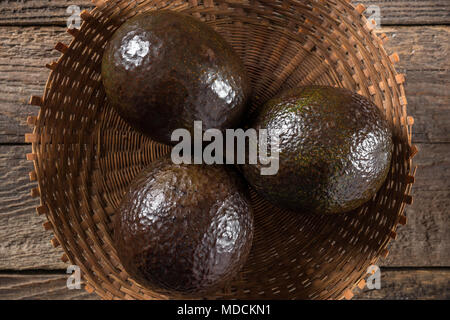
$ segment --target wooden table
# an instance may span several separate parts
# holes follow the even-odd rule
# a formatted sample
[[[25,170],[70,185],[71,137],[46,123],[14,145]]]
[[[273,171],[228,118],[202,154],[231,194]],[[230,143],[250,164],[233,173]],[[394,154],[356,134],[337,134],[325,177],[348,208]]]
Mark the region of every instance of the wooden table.
[[[450,293],[450,75],[449,71],[450,63],[450,0],[396,0],[360,1],[367,6],[378,5],[381,10],[381,32],[385,32],[391,40],[385,45],[389,53],[398,52],[400,59],[396,69],[407,76],[406,91],[409,104],[407,112],[415,118],[413,141],[421,150],[414,160],[419,167],[413,191],[414,203],[407,208],[408,224],[399,229],[397,241],[392,242],[389,256],[381,262],[382,289],[371,291],[365,289],[357,293],[355,297],[361,299],[450,299]],[[52,49],[57,41],[68,43],[71,37],[66,33],[67,7],[74,4],[84,9],[92,7],[89,0],[68,1],[64,0],[31,0],[27,1],[1,0],[0,8],[0,299],[97,299],[83,290],[67,290],[66,285],[66,264],[61,261],[62,249],[51,247],[50,240],[51,235],[42,228],[44,218],[36,215],[35,208],[38,202],[30,196],[30,190],[36,184],[29,182],[28,174],[33,166],[24,158],[31,150],[31,145],[24,143],[24,134],[31,130],[26,123],[27,115],[37,115],[37,108],[27,104],[30,95],[41,95],[49,72],[43,65],[56,59],[59,53]]]

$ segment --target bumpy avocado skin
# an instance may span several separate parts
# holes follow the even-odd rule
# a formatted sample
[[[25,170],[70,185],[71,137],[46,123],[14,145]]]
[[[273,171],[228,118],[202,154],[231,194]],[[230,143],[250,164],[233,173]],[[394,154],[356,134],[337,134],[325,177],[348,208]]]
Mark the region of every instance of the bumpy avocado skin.
[[[202,121],[205,130],[209,128],[224,129],[237,127],[246,108],[246,104],[251,89],[244,65],[228,43],[216,32],[206,24],[189,16],[169,11],[156,11],[139,15],[124,23],[114,34],[105,48],[102,63],[102,79],[109,102],[131,126],[159,142],[171,144],[171,134],[175,129],[184,128],[193,132],[194,119]]]
[[[246,164],[241,168],[247,180],[260,194],[276,205],[291,210],[321,214],[334,214],[350,211],[359,207],[371,198],[378,190],[385,180],[389,171],[393,148],[392,133],[391,128],[380,110],[366,98],[345,89],[320,86],[310,86],[286,91],[266,104],[251,125],[257,129],[267,129],[269,136],[279,135],[279,173],[273,176],[264,176],[260,174],[261,165]]]
[[[236,275],[248,256],[251,246],[253,234],[253,213],[246,192],[245,183],[235,172],[222,166],[192,165],[174,165],[169,158],[162,158],[154,162],[134,180],[127,194],[121,202],[114,225],[114,236],[118,255],[125,269],[140,284],[156,292],[183,297],[195,297],[213,291]]]

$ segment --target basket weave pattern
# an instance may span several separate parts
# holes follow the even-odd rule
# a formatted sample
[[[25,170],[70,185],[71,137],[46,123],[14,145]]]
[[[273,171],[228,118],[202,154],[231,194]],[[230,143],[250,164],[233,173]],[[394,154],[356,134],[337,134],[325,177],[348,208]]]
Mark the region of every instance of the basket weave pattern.
[[[35,125],[33,133],[26,135],[26,141],[32,142],[32,153],[26,157],[34,162],[35,170],[31,175],[39,184],[31,193],[42,198],[37,213],[46,215],[49,221],[46,226],[56,234],[51,243],[64,249],[63,261],[79,265],[88,291],[94,291],[103,298],[138,299],[171,298],[148,291],[134,282],[122,268],[112,244],[111,221],[127,186],[140,171],[153,160],[171,151],[168,146],[156,143],[132,130],[108,105],[102,85],[100,71],[103,48],[115,30],[127,19],[141,12],[159,9],[182,11],[208,23],[227,39],[244,61],[253,85],[250,114],[281,90],[307,84],[318,84],[344,87],[368,97],[382,109],[394,128],[394,151],[391,169],[385,183],[372,200],[354,212],[333,216],[305,216],[275,208],[251,191],[251,198],[255,213],[255,237],[249,259],[237,278],[228,286],[209,298],[266,299],[330,299],[351,298],[354,286],[363,285],[367,267],[377,262],[379,257],[386,256],[388,243],[396,234],[397,225],[406,223],[404,208],[413,201],[410,193],[414,178],[412,159],[417,150],[411,143],[412,117],[407,117],[403,75],[396,73],[393,64],[399,59],[396,54],[388,56],[383,48],[384,34],[380,39],[362,15],[364,8],[361,4],[355,8],[345,0],[322,1],[318,0],[215,0],[172,0],[137,1],[112,0],[98,2],[91,12],[83,11],[81,16],[84,21],[80,29],[68,30],[74,37],[69,46],[59,43],[54,47],[63,54],[58,61],[49,65],[51,71],[43,97],[31,97],[31,103],[40,107],[39,115],[28,119],[29,123]]]

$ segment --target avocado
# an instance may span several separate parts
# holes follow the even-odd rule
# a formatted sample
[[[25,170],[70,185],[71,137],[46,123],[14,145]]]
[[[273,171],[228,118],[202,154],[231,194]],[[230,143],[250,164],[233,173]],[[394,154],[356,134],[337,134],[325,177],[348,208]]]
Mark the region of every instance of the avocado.
[[[109,102],[116,110],[120,116],[134,128],[158,142],[172,144],[171,135],[175,129],[183,128],[193,132],[194,121],[202,121],[204,130],[212,128],[222,130],[238,126],[246,109],[246,103],[251,90],[248,76],[241,60],[224,38],[205,23],[183,14],[163,10],[143,13],[125,22],[113,35],[107,44],[103,55],[101,72],[103,85]]]
[[[345,89],[322,86],[308,86],[285,91],[265,104],[250,125],[256,129],[267,129],[268,136],[279,144],[267,142],[272,149],[279,152],[279,172],[275,175],[260,175],[261,164],[247,164],[242,167],[243,174],[254,189],[272,203],[286,209],[319,214],[334,214],[350,211],[359,207],[371,198],[380,188],[387,176],[393,151],[392,129],[377,106],[364,97]]]
[[[119,207],[114,222],[114,237],[117,254],[125,269],[139,284],[155,292],[172,296],[195,297],[216,290],[236,275],[243,265],[250,251],[253,234],[253,213],[249,202],[244,180],[232,169],[226,166],[206,165],[176,165],[166,156],[153,162],[134,179]]]

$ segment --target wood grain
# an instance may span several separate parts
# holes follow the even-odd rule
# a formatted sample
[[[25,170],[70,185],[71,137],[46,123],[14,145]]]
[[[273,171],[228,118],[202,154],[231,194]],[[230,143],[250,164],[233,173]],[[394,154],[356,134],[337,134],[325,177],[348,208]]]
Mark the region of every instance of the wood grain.
[[[67,0],[54,0],[50,1],[44,0],[33,0],[29,1],[14,0],[10,1],[2,1],[0,4],[0,25],[23,25],[27,26],[32,25],[56,25],[67,26],[67,20],[71,15],[73,13],[67,11],[69,6],[74,5],[79,6],[80,10],[93,8],[92,1],[88,0],[79,0],[75,1]]]
[[[450,299],[450,270],[415,270],[397,271],[381,269],[381,290],[369,290],[367,287],[362,290],[356,288],[354,300],[369,299]],[[87,299],[91,300],[100,299],[94,294],[88,294],[83,289],[79,290],[69,290],[66,285],[68,275],[64,274],[32,274],[28,275],[18,274],[0,274],[0,300],[7,299],[46,299],[50,300],[55,299],[61,300],[76,299]]]
[[[450,299],[450,270],[401,270],[397,271],[389,270],[384,270],[381,268],[381,290],[370,290],[366,287],[362,290],[356,289],[354,299],[360,300],[365,299],[412,300],[419,300]]]
[[[449,47],[450,27],[391,27],[383,29],[391,38],[386,47],[389,53],[398,52],[402,61],[397,65],[399,72],[406,73],[407,78],[406,91],[409,104],[408,113],[415,118],[414,137],[415,142],[427,142],[432,143],[450,142],[450,92],[448,88],[450,84],[450,72]],[[67,43],[71,40],[63,27],[1,27],[0,34],[0,143],[20,143],[24,141],[24,134],[30,131],[26,123],[26,115],[37,114],[37,107],[26,105],[30,95],[42,95],[45,83],[50,71],[43,66],[60,56],[53,48],[56,42],[61,41]]]
[[[418,144],[420,151],[414,160],[414,165],[418,166],[413,192],[414,204],[406,207],[407,225],[399,227],[397,240],[391,243],[391,254],[383,261],[382,265],[387,266],[450,266],[450,148],[450,144]]]
[[[397,266],[450,266],[450,216],[449,212],[450,200],[450,190],[445,191],[413,191],[414,204],[407,208],[406,213],[408,220],[407,225],[401,226],[397,231],[397,239],[391,242],[389,250],[391,254],[385,259],[381,259],[379,265],[392,267]]]
[[[407,207],[408,224],[398,229],[398,240],[391,243],[390,254],[387,259],[380,261],[380,265],[391,266],[450,266],[450,223],[449,219],[450,197],[450,160],[446,155],[450,154],[450,144],[438,145],[419,145],[421,151],[414,160],[419,167],[414,192],[415,197],[413,206]],[[38,201],[30,197],[30,189],[36,184],[28,182],[28,174],[32,169],[31,164],[24,159],[26,153],[30,152],[30,146],[5,146],[0,146],[0,203],[0,270],[55,269],[62,269],[67,266],[60,259],[62,253],[61,249],[54,249],[50,244],[51,232],[44,231],[41,224],[45,221],[43,217],[38,217],[35,210]]]
[[[2,27],[0,31],[0,143],[24,143],[24,134],[30,132],[30,128],[26,125],[26,118],[30,115],[37,115],[38,111],[37,107],[28,105],[30,95],[42,96],[49,71],[44,65],[58,58],[60,54],[53,48],[57,41],[69,42],[71,37],[60,27],[48,27],[44,28],[34,27],[23,28],[17,27]]]
[[[430,24],[446,24],[450,23],[450,8],[447,0],[359,0],[351,2],[355,4],[362,3],[369,9],[371,5],[380,7],[381,17],[381,23],[384,25],[407,25]],[[91,0],[80,0],[76,1],[64,0],[54,0],[50,1],[42,0],[21,1],[17,0],[3,1],[0,4],[0,25],[66,25],[67,19],[70,15],[66,9],[71,5],[78,5],[81,10],[93,8]],[[370,16],[370,12],[367,12],[366,16]]]
[[[400,61],[396,66],[398,72],[406,74],[406,96],[408,100],[408,114],[416,118],[413,130],[413,138],[415,142],[426,142],[435,143],[450,142],[450,89],[450,58],[450,27],[392,27],[381,30],[387,34],[390,39],[385,48],[390,52],[397,52],[400,57]]]
[[[65,264],[60,259],[63,250],[53,248],[50,243],[51,233],[43,230],[42,223],[46,221],[44,217],[39,217],[34,209],[40,201],[30,197],[30,189],[37,184],[29,182],[28,174],[32,169],[32,163],[25,160],[25,154],[31,152],[31,146],[0,146],[0,265],[0,269],[14,269],[18,270],[34,268],[41,269],[54,269],[65,268]]]
[[[362,3],[367,7],[366,16],[370,18],[370,6],[377,6],[380,8],[381,18],[381,25],[425,25],[450,24],[450,7],[447,0],[374,0],[358,1],[352,1],[353,4]]]
[[[97,295],[93,294],[88,294],[83,288],[70,290],[67,287],[66,283],[69,275],[61,274],[31,274],[27,275],[21,274],[0,274],[0,300],[38,300],[42,299],[49,300],[69,300],[73,299],[82,300],[92,300],[99,299]]]
[[[416,181],[413,187],[413,191],[417,194],[423,191],[450,191],[450,144],[418,144],[419,153],[413,160],[413,164],[418,166],[416,177]]]

